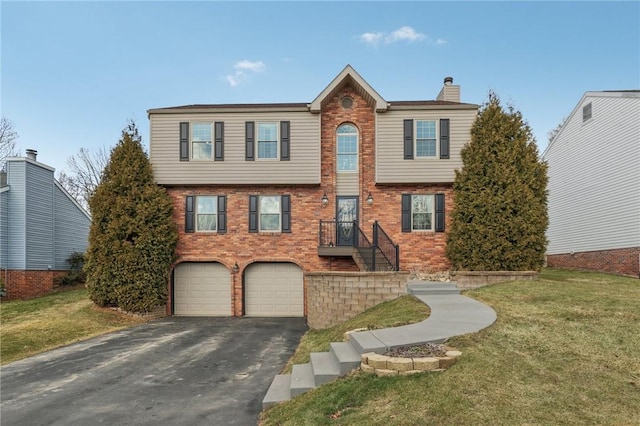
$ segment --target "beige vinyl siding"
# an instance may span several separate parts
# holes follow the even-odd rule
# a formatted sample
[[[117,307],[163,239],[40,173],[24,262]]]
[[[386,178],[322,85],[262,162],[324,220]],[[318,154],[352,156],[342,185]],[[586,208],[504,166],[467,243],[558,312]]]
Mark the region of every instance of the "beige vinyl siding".
[[[390,110],[385,113],[377,114],[376,125],[377,129],[376,140],[376,183],[381,184],[404,183],[448,183],[453,182],[455,174],[453,170],[462,168],[462,161],[460,155],[460,148],[470,140],[470,128],[477,114],[475,109],[446,109],[441,110]],[[450,118],[450,159],[428,158],[415,158],[411,160],[404,160],[403,129],[403,120],[407,119],[420,120],[437,120]],[[439,124],[436,124],[438,139],[436,143],[439,151]]]
[[[320,115],[303,112],[198,112],[178,113],[172,114],[150,114],[150,157],[157,183],[165,185],[216,184],[320,184],[320,138],[319,127]],[[179,161],[179,122],[213,122],[224,121],[224,161]],[[245,161],[245,121],[268,122],[290,121],[290,161],[266,160]]]
[[[599,92],[586,94],[571,115],[559,134],[543,155],[549,166],[549,225],[547,236],[549,240],[548,253],[554,254],[634,247],[640,246],[640,93],[633,98]],[[583,123],[582,106],[592,102],[592,118]]]
[[[336,191],[337,195],[359,195],[359,172],[355,172],[351,173],[336,173]]]

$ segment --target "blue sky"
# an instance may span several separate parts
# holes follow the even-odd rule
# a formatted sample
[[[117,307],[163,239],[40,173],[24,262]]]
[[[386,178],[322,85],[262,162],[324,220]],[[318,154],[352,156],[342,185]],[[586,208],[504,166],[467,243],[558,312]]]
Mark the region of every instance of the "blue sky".
[[[586,90],[640,89],[640,2],[196,2],[1,2],[1,113],[13,122],[21,152],[30,147],[39,151],[38,160],[61,170],[69,169],[65,161],[82,147],[92,150],[116,145],[127,119],[134,118],[148,147],[148,108],[203,103],[311,102],[347,64],[351,64],[387,101],[435,99],[445,76],[452,76],[461,87],[463,102],[482,104],[490,89],[520,110],[533,129],[541,151],[547,146],[547,133],[569,114]]]

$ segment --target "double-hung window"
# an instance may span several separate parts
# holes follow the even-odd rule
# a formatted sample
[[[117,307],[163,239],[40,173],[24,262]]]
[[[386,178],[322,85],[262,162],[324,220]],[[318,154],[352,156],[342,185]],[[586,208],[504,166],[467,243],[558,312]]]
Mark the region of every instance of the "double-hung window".
[[[249,232],[278,232],[287,233],[291,232],[291,200],[289,195],[250,195],[249,200]]]
[[[337,172],[350,172],[357,171],[358,157],[358,135],[357,128],[350,124],[342,124],[337,130]]]
[[[257,147],[258,159],[278,159],[278,143],[279,139],[278,134],[278,123],[274,122],[268,123],[257,123]]]
[[[202,232],[209,232],[226,233],[227,229],[226,195],[187,195],[185,202],[185,233]]]
[[[416,157],[421,158],[435,158],[437,154],[436,151],[436,120],[416,120],[416,137],[415,141],[416,145],[415,149]]]
[[[213,232],[217,231],[217,216],[218,206],[217,208],[218,201],[216,196],[196,196],[196,232]]]
[[[208,160],[212,159],[212,127],[210,123],[194,123],[191,127],[191,137],[192,159],[197,160]]]
[[[402,232],[426,231],[445,232],[445,195],[441,193],[439,194],[402,194]]]

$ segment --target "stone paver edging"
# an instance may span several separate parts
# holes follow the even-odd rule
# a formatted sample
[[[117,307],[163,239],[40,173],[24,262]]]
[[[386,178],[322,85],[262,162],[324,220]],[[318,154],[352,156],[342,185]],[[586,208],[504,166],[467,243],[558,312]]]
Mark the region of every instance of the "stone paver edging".
[[[375,353],[366,353],[361,355],[361,364],[360,369],[364,372],[375,374],[380,376],[406,375],[434,371],[443,371],[447,368],[455,364],[457,360],[462,354],[460,351],[452,350],[448,350],[444,356],[424,357],[414,357],[410,358],[404,357],[395,357],[383,355]]]

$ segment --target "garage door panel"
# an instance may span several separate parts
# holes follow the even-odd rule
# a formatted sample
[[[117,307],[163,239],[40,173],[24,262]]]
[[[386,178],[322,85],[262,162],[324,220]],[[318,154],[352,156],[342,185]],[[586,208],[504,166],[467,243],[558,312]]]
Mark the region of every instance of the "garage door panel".
[[[174,314],[181,316],[231,316],[231,295],[230,272],[221,264],[213,262],[211,263],[185,263],[177,266],[174,273]]]
[[[248,267],[245,276],[245,315],[250,316],[288,316],[295,317],[304,316],[304,306],[303,275],[302,271],[297,265],[290,263],[257,263]]]

